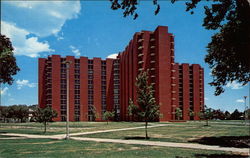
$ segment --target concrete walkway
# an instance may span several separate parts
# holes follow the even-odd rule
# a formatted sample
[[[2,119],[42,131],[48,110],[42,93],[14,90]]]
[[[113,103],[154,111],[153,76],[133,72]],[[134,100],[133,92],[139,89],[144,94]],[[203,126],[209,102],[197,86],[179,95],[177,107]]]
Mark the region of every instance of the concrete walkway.
[[[112,129],[108,130],[92,131],[88,132],[74,133],[70,134],[70,136],[74,136],[85,135],[92,134],[103,133],[110,132],[121,131],[130,130],[139,129],[143,129],[146,127],[144,126],[139,126],[141,127],[136,127],[124,128]],[[169,126],[166,124],[156,124],[158,125],[153,125],[147,127],[150,128],[165,126]],[[54,135],[57,136],[61,137],[59,136],[64,136],[65,138],[65,134],[59,134],[61,135]]]
[[[205,145],[190,143],[183,143],[165,142],[156,141],[132,140],[113,139],[88,138],[78,137],[72,137],[70,138],[74,140],[89,141],[101,142],[110,143],[118,143],[125,144],[144,145],[154,146],[171,147],[184,148],[195,149],[210,150],[221,151],[225,151],[242,154],[247,155],[249,155],[249,149],[247,148],[239,148],[227,147],[213,146],[209,145]]]
[[[93,138],[77,137],[71,137],[74,136],[85,135],[90,134],[103,133],[108,132],[121,131],[137,129],[146,128],[143,126],[139,127],[135,127],[127,128],[115,129],[96,131],[78,133],[74,133],[70,134],[70,139],[74,140],[83,141],[91,141],[109,143],[118,143],[125,144],[144,145],[154,146],[171,147],[181,148],[198,149],[207,150],[224,151],[231,152],[245,155],[249,155],[250,153],[249,149],[247,148],[243,148],[223,147],[217,146],[205,145],[190,143],[183,143],[165,142],[155,141],[137,140],[133,140],[113,139]],[[14,139],[13,137],[29,138],[54,139],[65,139],[66,134],[54,135],[36,135],[28,134],[9,133],[5,133],[0,135],[11,136],[13,136],[12,139]],[[147,128],[149,128],[165,126],[169,126],[166,124],[158,124],[156,125],[152,125]]]

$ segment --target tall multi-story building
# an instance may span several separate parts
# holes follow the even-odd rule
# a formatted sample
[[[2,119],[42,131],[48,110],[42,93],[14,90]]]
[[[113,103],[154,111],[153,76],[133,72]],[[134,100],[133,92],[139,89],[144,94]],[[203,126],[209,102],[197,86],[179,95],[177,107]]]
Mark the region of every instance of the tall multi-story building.
[[[94,120],[98,121],[102,120],[102,114],[107,110],[116,112],[117,119],[123,121],[129,120],[128,112],[129,100],[130,98],[136,102],[136,88],[135,84],[137,75],[142,71],[149,70],[149,82],[154,85],[154,95],[158,104],[160,105],[160,112],[163,116],[158,120],[163,121],[176,120],[175,110],[178,106],[182,110],[183,114],[181,119],[186,120],[199,120],[197,113],[203,108],[204,102],[204,70],[199,64],[180,64],[174,62],[174,36],[168,32],[168,28],[164,26],[160,26],[154,31],[143,31],[134,34],[133,38],[124,51],[119,53],[116,59],[109,59],[103,60],[99,58],[88,59],[87,57],[74,58],[73,56],[62,57],[58,55],[53,55],[46,58],[39,58],[39,107],[51,106],[58,112],[58,116],[54,121],[66,121],[66,116],[67,91],[66,66],[65,61],[70,61],[69,74],[69,117],[70,121],[90,121],[94,119],[93,110],[94,106],[98,117]],[[194,116],[190,115],[190,111],[195,112]]]

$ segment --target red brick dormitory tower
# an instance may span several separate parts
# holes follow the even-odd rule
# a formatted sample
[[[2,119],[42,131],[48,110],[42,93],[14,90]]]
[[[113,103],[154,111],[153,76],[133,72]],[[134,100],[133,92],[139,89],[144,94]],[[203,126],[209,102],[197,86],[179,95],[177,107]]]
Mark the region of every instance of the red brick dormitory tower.
[[[91,109],[93,104],[99,117],[95,120],[99,121],[102,120],[102,114],[107,110],[109,111],[116,110],[119,120],[124,121],[129,120],[128,113],[129,97],[136,101],[136,89],[135,85],[136,77],[141,70],[149,70],[149,82],[154,84],[154,93],[156,100],[160,105],[160,113],[164,114],[160,121],[176,120],[175,110],[178,106],[183,112],[182,120],[199,120],[198,113],[203,108],[204,102],[204,72],[200,65],[196,64],[179,64],[174,62],[174,37],[165,26],[159,26],[154,32],[144,31],[136,33],[125,50],[118,55],[116,59],[109,59],[103,60],[99,58],[88,59],[87,57],[74,58],[73,56],[61,57],[58,55],[53,55],[46,58],[39,58],[39,107],[51,106],[58,112],[58,116],[54,121],[65,121],[67,97],[66,66],[63,62],[66,60],[71,62],[69,72],[69,100],[70,104],[69,117],[70,121],[89,121],[93,120]],[[194,111],[196,115],[190,116],[190,110]]]

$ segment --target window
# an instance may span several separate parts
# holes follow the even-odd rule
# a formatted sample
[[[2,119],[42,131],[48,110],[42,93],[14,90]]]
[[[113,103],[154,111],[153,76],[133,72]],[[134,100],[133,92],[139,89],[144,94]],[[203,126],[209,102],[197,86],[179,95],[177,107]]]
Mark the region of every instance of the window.
[[[93,69],[93,65],[88,65],[88,69]]]
[[[75,84],[80,84],[80,80],[75,80]]]
[[[75,100],[75,104],[80,104],[80,100]]]
[[[61,79],[61,83],[66,83],[66,79]]]
[[[66,69],[61,69],[61,73],[66,73]]]
[[[93,60],[88,60],[88,64],[93,64]]]
[[[61,99],[67,99],[67,96],[65,95],[61,95]]]
[[[61,84],[61,89],[66,89],[67,87],[67,85],[65,84]]]
[[[75,85],[75,89],[80,89],[80,85]]]
[[[61,111],[61,115],[66,115],[66,111]]]
[[[80,90],[75,90],[75,94],[80,94]]]
[[[67,104],[67,100],[61,100],[61,104]]]
[[[66,78],[66,74],[61,74],[61,78]]]
[[[93,85],[88,85],[88,89],[93,89]]]
[[[88,80],[88,84],[93,84],[93,80]]]
[[[61,68],[66,68],[66,64],[61,64]]]
[[[106,65],[106,61],[101,61],[102,66],[103,65]]]
[[[61,90],[61,94],[66,94],[68,92],[65,90]]]
[[[88,75],[88,79],[93,79],[93,75]]]
[[[80,64],[75,64],[75,68],[80,68]]]
[[[61,116],[61,121],[66,121],[66,117],[65,116]]]
[[[106,71],[102,71],[101,73],[104,77],[106,75]]]
[[[80,79],[80,75],[75,75],[75,79]]]
[[[80,95],[75,95],[75,99],[80,99]]]
[[[80,70],[75,70],[75,73],[78,74],[80,73]]]

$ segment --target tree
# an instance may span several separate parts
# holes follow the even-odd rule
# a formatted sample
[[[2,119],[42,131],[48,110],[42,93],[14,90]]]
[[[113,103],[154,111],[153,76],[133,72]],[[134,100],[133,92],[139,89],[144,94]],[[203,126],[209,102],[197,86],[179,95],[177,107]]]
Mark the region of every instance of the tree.
[[[206,125],[204,126],[208,126],[208,121],[212,119],[213,115],[212,109],[211,108],[207,108],[206,105],[204,111],[203,110],[200,114],[200,118],[204,119],[205,121],[206,119]]]
[[[213,81],[209,84],[215,87],[215,95],[219,95],[224,92],[223,86],[231,82],[235,81],[241,83],[242,85],[246,85],[250,79],[250,27],[249,29],[250,23],[250,5],[248,0],[206,0],[211,2],[212,5],[204,5],[205,15],[203,25],[206,29],[210,30],[214,30],[219,31],[212,36],[212,40],[208,43],[207,48],[208,53],[205,58],[205,61],[209,66],[212,70]],[[124,17],[129,16],[134,16],[134,20],[139,16],[136,12],[139,0],[120,0],[122,1],[115,0],[111,0],[112,5],[111,7],[113,10],[122,9]],[[202,0],[192,0],[186,2],[186,11],[192,14],[194,13],[193,9],[194,10],[201,1]],[[158,4],[158,0],[151,0],[156,7],[155,14],[158,14],[160,9],[160,5]],[[172,4],[179,0],[171,0]]]
[[[48,106],[44,108],[37,108],[37,109],[34,113],[34,118],[36,122],[43,123],[44,125],[44,133],[46,133],[46,127],[48,123],[48,122],[52,122],[53,118],[57,117],[57,112],[54,110],[49,106]]]
[[[91,117],[90,119],[91,121],[95,121],[97,117],[98,118],[99,117],[97,111],[96,112],[96,107],[93,105],[91,105],[89,106],[90,110],[90,117]]]
[[[153,94],[153,85],[148,83],[148,71],[143,71],[141,72],[140,72],[136,79],[137,95],[137,105],[135,105],[133,101],[131,99],[130,104],[130,106],[136,106],[138,105],[138,110],[137,114],[145,123],[145,139],[146,139],[150,138],[148,136],[147,128],[149,120],[150,121],[154,121],[157,119],[159,119],[160,114],[159,109],[159,105],[157,104]]]
[[[236,109],[231,115],[230,119],[233,120],[239,120],[244,119],[244,114],[243,113],[238,111],[238,109]]]
[[[13,53],[14,47],[13,49],[12,44],[10,40],[4,35],[0,34],[0,84],[2,83],[6,83],[10,85],[12,84],[14,80],[12,76],[15,75],[16,75],[17,72],[20,71],[19,67],[17,66],[15,57],[14,57]]]
[[[106,111],[103,115],[104,120],[106,120],[107,121],[107,125],[108,125],[108,121],[111,120],[113,117],[114,119],[115,113],[115,112]]]
[[[180,121],[180,119],[182,116],[182,110],[180,108],[176,108],[175,111],[175,115],[178,121],[179,119]]]
[[[129,102],[128,111],[129,116],[133,117],[132,118],[132,122],[133,120],[134,122],[135,116],[138,112],[139,109],[137,108],[139,107],[134,104],[133,103],[132,99],[130,98]]]
[[[195,115],[194,111],[193,110],[189,108],[189,116],[193,118]]]
[[[229,120],[231,116],[230,112],[226,111],[225,110],[224,116],[225,114],[225,119],[228,120]]]

